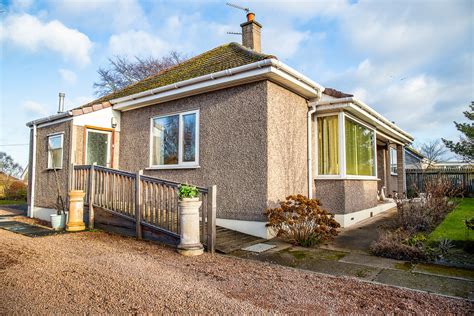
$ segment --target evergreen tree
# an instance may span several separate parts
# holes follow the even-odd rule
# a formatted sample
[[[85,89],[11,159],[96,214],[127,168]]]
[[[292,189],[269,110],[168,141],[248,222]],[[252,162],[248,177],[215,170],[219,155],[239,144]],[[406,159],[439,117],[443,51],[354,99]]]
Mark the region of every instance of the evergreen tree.
[[[452,151],[460,156],[467,161],[474,161],[474,123],[471,122],[461,123],[454,122],[456,127],[463,135],[460,136],[460,140],[458,142],[454,142],[449,140],[443,139],[444,144]],[[474,102],[472,102],[470,106],[470,110],[463,112],[466,118],[470,121],[474,121]]]

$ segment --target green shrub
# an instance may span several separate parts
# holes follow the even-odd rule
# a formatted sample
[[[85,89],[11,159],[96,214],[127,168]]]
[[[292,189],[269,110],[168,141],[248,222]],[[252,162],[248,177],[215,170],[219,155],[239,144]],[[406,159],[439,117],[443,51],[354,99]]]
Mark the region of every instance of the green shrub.
[[[179,199],[189,198],[193,198],[198,197],[199,193],[198,189],[194,186],[192,186],[185,184],[181,184],[178,188],[178,195]]]
[[[322,241],[337,235],[340,224],[334,219],[334,215],[321,208],[320,200],[314,199],[310,199],[302,195],[293,195],[287,197],[285,201],[280,202],[280,207],[265,210],[265,214],[268,218],[268,222],[267,226],[272,228],[277,234],[277,235],[294,244],[306,247],[310,247]]]

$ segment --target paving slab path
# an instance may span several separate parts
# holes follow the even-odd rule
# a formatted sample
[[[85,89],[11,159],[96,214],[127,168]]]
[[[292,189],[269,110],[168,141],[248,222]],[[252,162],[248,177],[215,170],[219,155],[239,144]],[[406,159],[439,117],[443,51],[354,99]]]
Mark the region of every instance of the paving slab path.
[[[449,296],[457,297],[474,301],[474,271],[467,269],[456,268],[425,264],[412,264],[407,262],[373,256],[364,252],[318,248],[311,248],[295,247],[280,241],[272,240],[264,243],[277,245],[277,247],[261,253],[255,253],[242,250],[234,251],[232,255],[243,258],[278,264],[285,266],[338,276],[345,276],[388,285],[401,287]]]

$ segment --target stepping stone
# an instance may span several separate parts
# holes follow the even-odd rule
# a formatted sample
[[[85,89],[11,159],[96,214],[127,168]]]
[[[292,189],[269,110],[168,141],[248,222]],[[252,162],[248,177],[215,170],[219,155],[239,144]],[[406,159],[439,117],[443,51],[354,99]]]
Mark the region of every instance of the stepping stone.
[[[34,237],[47,236],[56,234],[61,233],[53,230],[16,221],[0,221],[0,228],[29,237]]]
[[[277,247],[274,245],[266,244],[262,243],[258,243],[244,248],[242,248],[242,250],[259,253],[261,253],[268,250]]]

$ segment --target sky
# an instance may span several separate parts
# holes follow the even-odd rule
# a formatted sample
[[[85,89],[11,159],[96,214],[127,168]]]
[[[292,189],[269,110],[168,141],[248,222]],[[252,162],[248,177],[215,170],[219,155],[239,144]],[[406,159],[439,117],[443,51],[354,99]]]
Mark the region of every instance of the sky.
[[[262,24],[262,49],[264,53],[272,54],[320,84],[353,94],[415,137],[418,144],[440,138],[457,139],[459,135],[452,121],[464,121],[463,112],[474,98],[474,0],[428,0],[294,1],[273,0],[269,1],[234,1],[239,5],[249,7],[256,15],[256,20]],[[241,42],[241,37],[226,32],[240,32],[240,23],[245,22],[245,12],[225,5],[225,1],[196,1],[82,0],[68,1],[0,0],[0,150],[8,153],[23,166],[27,165],[29,132],[25,122],[57,113],[58,92],[66,92],[66,109],[82,105],[95,98],[93,83],[98,80],[97,69],[107,65],[107,58],[114,56],[163,56],[173,49],[190,57],[230,41]]]

